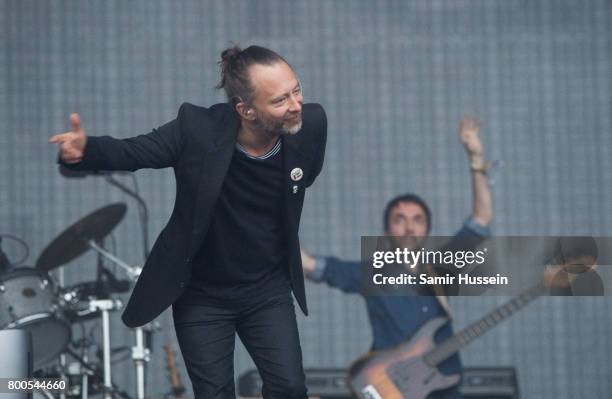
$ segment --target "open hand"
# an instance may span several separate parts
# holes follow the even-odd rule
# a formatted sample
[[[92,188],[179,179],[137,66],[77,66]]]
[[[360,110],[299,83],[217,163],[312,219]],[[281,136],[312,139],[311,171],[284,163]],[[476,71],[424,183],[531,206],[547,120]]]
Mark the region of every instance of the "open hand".
[[[469,155],[481,155],[483,151],[482,144],[478,135],[480,127],[480,121],[476,118],[472,116],[466,115],[461,120],[459,126],[459,132],[460,140],[464,146]]]

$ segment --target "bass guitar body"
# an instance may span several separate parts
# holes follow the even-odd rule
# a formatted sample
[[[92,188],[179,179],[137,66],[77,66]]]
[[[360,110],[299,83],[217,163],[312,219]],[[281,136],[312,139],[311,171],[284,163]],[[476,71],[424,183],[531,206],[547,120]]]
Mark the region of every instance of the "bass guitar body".
[[[427,322],[406,342],[390,350],[374,352],[357,359],[351,366],[349,370],[349,384],[354,394],[361,399],[425,399],[433,392],[447,388],[460,383],[460,374],[446,375],[440,373],[436,366],[428,365],[424,355],[435,347],[434,336],[443,325],[448,322],[448,318],[438,317]]]

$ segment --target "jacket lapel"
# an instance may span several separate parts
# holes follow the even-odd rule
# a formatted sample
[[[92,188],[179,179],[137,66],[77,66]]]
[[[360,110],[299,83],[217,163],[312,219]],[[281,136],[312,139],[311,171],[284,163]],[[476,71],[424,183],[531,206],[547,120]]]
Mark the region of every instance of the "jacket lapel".
[[[300,255],[298,234],[300,217],[302,208],[305,191],[305,187],[304,183],[307,179],[305,174],[309,172],[309,158],[302,152],[300,132],[299,134],[288,136],[283,136],[283,143],[282,147],[283,155],[284,202],[283,211],[288,246],[287,250],[290,275],[294,296],[303,312],[307,315],[308,311],[305,299],[305,289]]]
[[[293,202],[300,197],[300,192],[303,196],[304,184],[304,171],[306,170],[307,160],[300,147],[300,141],[297,136],[284,136],[282,148],[283,154],[283,174],[285,194],[287,195],[286,200],[286,204]],[[294,173],[292,179],[292,171]]]
[[[240,122],[237,116],[234,112],[229,112],[226,116],[217,126],[212,135],[211,146],[208,148],[203,156],[197,195],[196,206],[193,226],[202,226],[207,231],[211,214],[214,210],[215,203],[220,193],[222,185],[230,165],[234,151]],[[192,242],[191,248],[192,252],[200,247],[201,242]],[[203,239],[204,234],[193,234],[193,238]]]

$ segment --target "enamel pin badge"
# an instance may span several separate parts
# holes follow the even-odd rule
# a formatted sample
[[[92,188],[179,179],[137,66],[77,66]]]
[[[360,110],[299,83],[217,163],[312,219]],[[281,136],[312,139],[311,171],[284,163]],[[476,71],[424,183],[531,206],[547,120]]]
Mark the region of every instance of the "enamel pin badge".
[[[292,181],[296,182],[300,181],[303,177],[303,170],[300,168],[295,168],[291,170],[290,175]],[[293,194],[296,194],[298,191],[298,185],[293,185],[292,190]]]
[[[302,179],[303,177],[303,170],[300,168],[295,168],[291,170],[290,175],[291,179],[296,182]]]

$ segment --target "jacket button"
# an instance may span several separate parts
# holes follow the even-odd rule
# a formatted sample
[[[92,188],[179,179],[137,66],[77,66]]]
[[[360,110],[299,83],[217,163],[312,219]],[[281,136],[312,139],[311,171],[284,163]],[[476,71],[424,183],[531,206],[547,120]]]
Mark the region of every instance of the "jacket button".
[[[179,283],[179,287],[182,288],[186,287],[185,286],[185,282],[183,281],[182,281]]]
[[[191,260],[190,256],[189,258],[188,256],[185,260],[186,263],[189,263]]]

